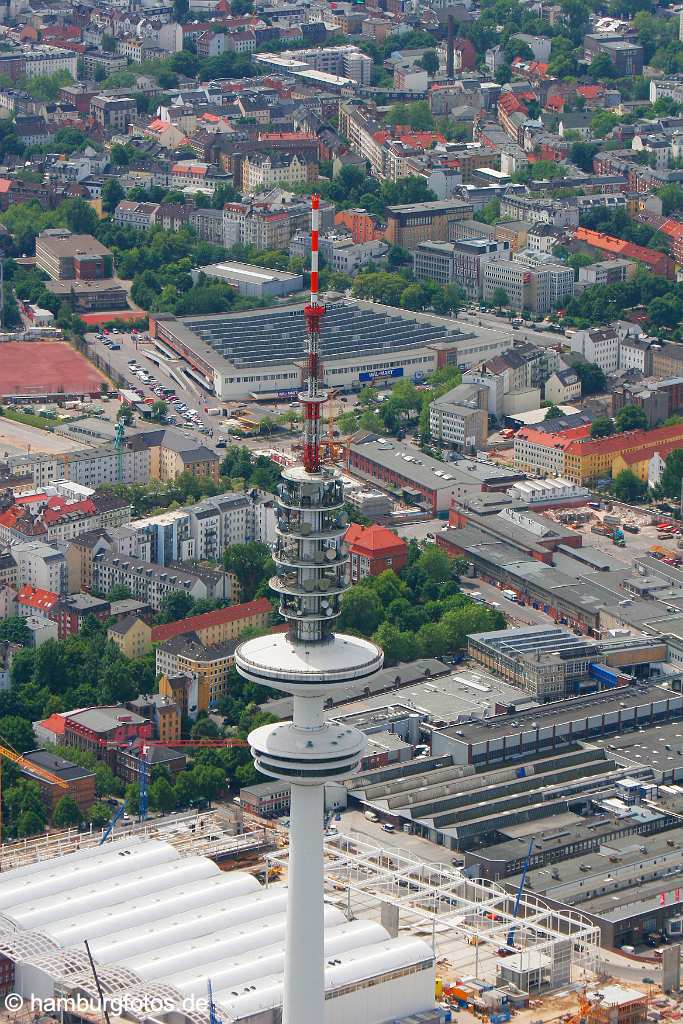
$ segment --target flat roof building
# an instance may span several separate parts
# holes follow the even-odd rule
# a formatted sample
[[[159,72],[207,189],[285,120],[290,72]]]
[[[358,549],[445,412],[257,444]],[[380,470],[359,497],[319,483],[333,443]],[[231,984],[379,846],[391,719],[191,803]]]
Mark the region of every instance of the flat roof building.
[[[303,275],[231,261],[212,264],[192,272],[196,284],[201,274],[213,280],[221,281],[235,288],[240,295],[258,298],[267,298],[288,295],[303,290],[304,284]]]
[[[328,303],[321,335],[321,352],[327,387],[352,391],[372,382],[424,376],[445,365],[468,366],[493,357],[506,348],[510,341],[502,332],[461,329],[454,321],[432,314],[409,311],[367,300],[344,300]],[[255,395],[276,397],[297,393],[301,386],[305,352],[306,327],[303,303],[262,310],[177,319],[167,313],[151,316],[150,335],[160,340],[186,361],[205,386],[225,400],[242,400]]]

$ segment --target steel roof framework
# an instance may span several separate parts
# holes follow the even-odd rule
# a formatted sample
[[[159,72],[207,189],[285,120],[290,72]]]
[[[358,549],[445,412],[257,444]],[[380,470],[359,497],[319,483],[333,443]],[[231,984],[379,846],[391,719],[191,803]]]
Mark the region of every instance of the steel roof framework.
[[[522,894],[517,916],[513,914],[515,895],[496,883],[485,879],[472,879],[446,865],[422,862],[402,850],[381,848],[354,837],[339,835],[325,841],[325,878],[327,892],[333,892],[337,900],[342,892],[347,896],[347,917],[363,916],[383,902],[394,906],[420,923],[431,925],[434,949],[438,953],[439,939],[446,936],[491,947],[514,950],[516,956],[503,962],[525,971],[542,956],[550,962],[550,972],[560,986],[569,982],[572,969],[594,973],[598,962],[600,931],[588,918],[577,912],[554,909],[537,896],[527,893]],[[267,861],[287,866],[288,850],[268,854]],[[508,937],[514,923],[514,946],[508,946]]]

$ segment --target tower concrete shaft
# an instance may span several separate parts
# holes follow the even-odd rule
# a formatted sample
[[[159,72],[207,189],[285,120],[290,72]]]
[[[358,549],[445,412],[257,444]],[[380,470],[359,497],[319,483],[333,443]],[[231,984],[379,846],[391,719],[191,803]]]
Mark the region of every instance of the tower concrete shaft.
[[[293,721],[261,727],[248,736],[257,770],[291,784],[290,843],[283,1016],[283,1024],[324,1024],[323,828],[325,783],[346,777],[357,769],[366,743],[362,732],[325,721],[324,702],[355,681],[362,682],[382,667],[383,656],[380,648],[365,639],[334,633],[334,624],[341,612],[341,599],[350,584],[349,560],[343,549],[343,537],[348,524],[342,480],[337,470],[320,464],[320,410],[327,397],[322,389],[319,337],[324,308],[318,300],[317,259],[317,197],[313,197],[311,301],[305,310],[308,328],[307,376],[300,399],[304,416],[304,465],[284,469],[278,496],[276,538],[273,554],[277,571],[270,585],[279,598],[279,612],[289,624],[288,632],[268,635],[240,644],[234,654],[238,671],[250,680],[294,695]]]

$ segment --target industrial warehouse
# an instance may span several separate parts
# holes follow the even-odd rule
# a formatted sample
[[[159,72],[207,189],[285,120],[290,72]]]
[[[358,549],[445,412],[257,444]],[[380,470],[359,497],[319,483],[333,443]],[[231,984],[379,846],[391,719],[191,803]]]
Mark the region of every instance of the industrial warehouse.
[[[321,350],[327,387],[338,389],[358,389],[371,381],[422,378],[444,365],[468,366],[499,353],[506,347],[504,333],[488,331],[480,335],[444,317],[411,312],[360,300],[341,300],[327,304]],[[188,363],[199,382],[222,400],[241,400],[251,396],[272,397],[299,390],[303,378],[306,331],[303,303],[264,310],[178,319],[169,315],[157,315],[150,320],[150,335]]]

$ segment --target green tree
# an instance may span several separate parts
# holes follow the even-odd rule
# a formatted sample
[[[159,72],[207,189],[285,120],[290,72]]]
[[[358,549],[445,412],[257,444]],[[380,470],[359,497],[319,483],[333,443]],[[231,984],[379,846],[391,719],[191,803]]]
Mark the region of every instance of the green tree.
[[[560,418],[563,416],[562,410],[556,405],[552,405],[547,408],[545,417],[543,418],[546,420],[550,420]]]
[[[373,636],[374,641],[384,650],[385,664],[393,665],[414,660],[418,654],[418,645],[417,638],[411,633],[402,631],[392,624],[387,622],[379,626]]]
[[[492,292],[490,300],[491,304],[495,306],[500,310],[504,306],[506,307],[510,305],[509,297],[506,291],[501,287],[496,287]]]
[[[349,590],[343,595],[342,604],[342,614],[340,618],[340,629],[362,634],[368,636],[372,635],[384,619],[384,611],[382,603],[376,592],[371,586],[364,583],[360,583]]]
[[[134,416],[132,408],[126,404],[122,404],[119,409],[117,415],[117,419],[122,421],[126,427],[134,422]]]
[[[159,611],[157,615],[157,622],[161,624],[173,622],[181,620],[192,614],[194,606],[194,601],[190,595],[182,591],[171,591],[162,598],[160,602]]]
[[[423,550],[417,563],[418,567],[431,579],[437,582],[444,582],[452,577],[453,562],[451,558],[440,548],[433,544],[427,544]]]
[[[440,622],[424,623],[417,632],[416,638],[420,656],[433,658],[442,656],[448,652],[448,639],[446,630]]]
[[[673,183],[665,186],[658,190],[656,194],[662,200],[662,211],[665,216],[683,210],[683,188],[678,184]]]
[[[648,425],[647,416],[643,409],[633,405],[624,405],[616,415],[615,420],[616,429],[619,433],[631,430],[642,429],[647,429]]]
[[[129,152],[125,145],[116,142],[111,148],[110,153],[110,160],[115,166],[122,167],[128,166],[130,162],[130,157]]]
[[[110,178],[102,185],[101,194],[103,209],[108,213],[112,215],[118,204],[125,198],[125,193],[117,178]]]
[[[107,804],[100,802],[94,802],[87,810],[85,816],[86,821],[91,824],[94,830],[98,830],[106,828],[112,816],[112,809]]]
[[[591,174],[593,171],[593,160],[599,149],[598,144],[582,141],[577,141],[572,143],[569,155],[570,161],[586,173]]]
[[[677,501],[680,499],[683,476],[683,449],[677,449],[667,454],[665,467],[659,485],[662,492],[666,497],[672,498]]]
[[[152,808],[159,811],[163,814],[168,813],[175,808],[176,800],[176,795],[173,787],[166,778],[160,777],[151,783],[149,790],[149,798]]]
[[[23,838],[32,836],[42,832],[45,828],[46,824],[46,820],[34,811],[24,811],[19,816],[16,828],[17,837]]]
[[[98,222],[98,218],[95,209],[81,198],[75,198],[64,203],[67,225],[71,231],[77,234],[93,234],[97,230]]]
[[[82,820],[82,814],[75,800],[71,796],[67,794],[60,799],[55,806],[53,817],[53,822],[56,827],[65,829],[79,826]]]
[[[138,783],[131,783],[126,787],[124,799],[126,804],[127,812],[133,815],[139,815],[140,811],[140,788]]]
[[[591,423],[590,434],[592,438],[598,438],[610,436],[615,433],[615,427],[612,418],[606,415],[598,417]]]
[[[106,599],[110,602],[114,602],[133,598],[133,594],[130,588],[124,584],[115,584],[106,595]]]
[[[606,378],[604,373],[600,367],[594,364],[583,361],[579,361],[574,364],[574,368],[581,382],[582,392],[583,396],[594,394],[604,393],[606,386]]]
[[[619,473],[613,482],[612,490],[616,498],[621,501],[628,502],[632,502],[642,500],[647,491],[647,484],[636,476],[631,470],[625,469]]]
[[[187,807],[191,802],[197,798],[198,792],[195,778],[193,773],[189,771],[182,771],[177,776],[174,785],[174,789],[176,805],[180,807]]]
[[[158,400],[151,405],[151,418],[157,422],[164,422],[165,419],[168,413],[169,407],[166,401]]]
[[[426,50],[421,57],[419,61],[421,66],[430,76],[434,76],[438,72],[439,66],[438,56],[435,50]]]
[[[268,545],[253,541],[242,544],[236,544],[227,548],[224,557],[224,569],[236,575],[240,588],[240,600],[249,601],[253,599],[260,585],[266,582],[274,571],[274,565]]]
[[[20,754],[35,748],[35,738],[31,722],[17,715],[8,715],[0,718],[0,739]]]
[[[31,638],[31,634],[26,624],[25,618],[18,616],[10,616],[0,621],[0,642],[6,641],[23,646],[29,646]]]

